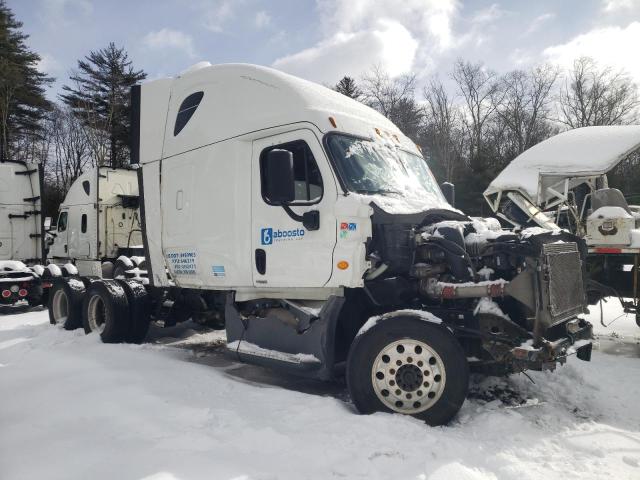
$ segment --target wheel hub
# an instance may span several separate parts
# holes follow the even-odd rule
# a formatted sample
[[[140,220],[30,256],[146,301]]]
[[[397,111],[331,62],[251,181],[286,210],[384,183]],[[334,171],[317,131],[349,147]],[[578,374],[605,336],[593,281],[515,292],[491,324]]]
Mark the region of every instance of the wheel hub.
[[[395,381],[400,388],[406,391],[412,392],[418,389],[423,382],[424,377],[418,366],[411,364],[403,364],[397,371]]]
[[[446,379],[444,364],[435,350],[425,342],[413,339],[402,339],[388,344],[379,352],[373,363],[371,375],[373,389],[379,399],[385,406],[394,411],[405,414],[416,414],[431,408],[441,396],[444,390]]]

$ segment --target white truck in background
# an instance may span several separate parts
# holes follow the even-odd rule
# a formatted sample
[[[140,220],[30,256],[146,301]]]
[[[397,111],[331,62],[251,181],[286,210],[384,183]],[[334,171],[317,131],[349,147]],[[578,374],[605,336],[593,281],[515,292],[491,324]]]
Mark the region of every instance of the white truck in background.
[[[626,312],[634,314],[640,326],[640,206],[629,205],[623,193],[608,184],[607,173],[640,149],[640,125],[625,126],[599,126],[578,128],[557,135],[534,146],[513,160],[490,184],[484,194],[492,210],[517,228],[535,226],[553,230],[563,228],[584,239],[588,248],[587,270],[589,275],[588,292],[590,303],[595,304],[605,296],[618,296]]]
[[[54,239],[49,245],[47,259],[54,264],[64,264],[73,263],[78,274],[83,275],[111,278],[124,275],[124,271],[143,266],[142,232],[140,224],[137,174],[134,170],[125,168],[95,167],[81,175],[74,181],[61,205],[55,229],[48,232]]]
[[[43,218],[41,212],[42,171],[39,166],[17,161],[2,161],[0,165],[0,305],[10,305],[20,300],[26,300],[31,305],[37,305],[45,301],[42,282],[40,276],[45,255],[43,239]]]
[[[150,319],[168,324],[191,318],[216,318],[225,324],[228,354],[239,359],[325,380],[345,375],[350,394],[359,412],[390,411],[414,416],[434,425],[444,424],[456,414],[467,395],[469,370],[502,375],[529,369],[552,370],[573,354],[586,361],[591,355],[591,325],[577,316],[587,307],[582,281],[584,253],[579,239],[567,233],[502,231],[497,223],[468,217],[447,202],[418,149],[394,124],[371,108],[319,85],[268,68],[241,64],[217,65],[199,64],[178,77],[150,81],[132,88],[132,163],[137,166],[143,243],[148,278],[103,279],[82,275],[56,279],[49,297],[50,322],[99,334],[104,342],[143,341]]]
[[[34,306],[46,302],[52,278],[77,274],[110,278],[127,275],[127,271],[136,272],[130,275],[139,276],[144,263],[140,221],[137,176],[135,170],[123,168],[96,167],[80,175],[72,184],[61,206],[56,225],[51,227],[51,218],[42,219],[41,210],[42,169],[37,165],[29,165],[18,162],[1,162],[0,167],[0,304],[10,305],[24,299]]]

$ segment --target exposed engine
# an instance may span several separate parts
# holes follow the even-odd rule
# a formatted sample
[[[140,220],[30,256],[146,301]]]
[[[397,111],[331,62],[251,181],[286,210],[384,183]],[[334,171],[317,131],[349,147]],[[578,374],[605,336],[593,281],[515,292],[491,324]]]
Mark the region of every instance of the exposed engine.
[[[379,210],[374,215],[374,238],[370,246],[370,255],[373,265],[365,283],[371,298],[379,305],[414,301],[417,307],[435,313],[461,336],[470,356],[478,358],[481,363],[500,363],[501,368],[511,371],[527,368],[551,368],[567,354],[567,345],[558,341],[579,331],[590,337],[590,325],[577,317],[585,308],[583,282],[585,250],[583,242],[569,233],[535,228],[516,233],[502,229],[497,219],[470,218],[456,212],[433,210],[419,218],[413,215],[403,218],[408,222],[386,222],[392,218]]]

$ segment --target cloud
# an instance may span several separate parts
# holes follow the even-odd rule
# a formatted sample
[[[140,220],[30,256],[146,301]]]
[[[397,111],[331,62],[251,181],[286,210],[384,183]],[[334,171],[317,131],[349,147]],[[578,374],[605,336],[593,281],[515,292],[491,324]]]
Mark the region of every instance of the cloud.
[[[614,68],[624,70],[632,76],[636,82],[640,83],[640,58],[637,54],[637,47],[640,42],[640,22],[634,21],[624,28],[615,26],[594,29],[586,33],[577,36],[567,43],[546,48],[543,53],[548,59],[565,67],[570,68],[576,58],[583,56],[593,57],[601,66],[610,66]]]
[[[89,15],[93,12],[93,6],[90,0],[42,0],[42,8],[38,9],[38,14],[49,27],[53,29],[58,29],[62,26],[68,26],[74,23],[72,22],[79,17],[85,17]]]
[[[54,56],[47,53],[41,53],[40,56],[40,60],[37,65],[38,70],[49,75],[54,75],[60,73],[62,70],[62,65]]]
[[[218,33],[224,32],[224,25],[235,16],[235,9],[242,4],[244,0],[215,0],[205,2],[200,5],[204,18],[204,26],[209,30]]]
[[[494,3],[488,7],[477,12],[473,16],[471,22],[477,24],[490,23],[500,18],[504,15],[505,11],[501,9],[499,5]]]
[[[160,29],[162,30],[147,33],[143,39],[142,42],[145,47],[155,50],[165,50],[170,49],[175,50],[179,50],[185,53],[188,57],[192,58],[196,56],[195,49],[193,43],[193,38],[189,35],[183,32],[166,28]]]
[[[621,10],[628,9],[638,4],[638,0],[603,0],[603,10],[606,12],[613,12]]]
[[[318,19],[320,23],[321,40],[311,47],[277,59],[273,66],[318,82],[334,83],[345,75],[360,76],[375,65],[382,67],[393,77],[406,73],[432,63],[432,57],[452,49],[456,44],[452,29],[452,22],[458,8],[458,0],[387,0],[383,2],[372,0],[317,0]]]
[[[406,28],[399,23],[389,20],[380,20],[374,29],[348,33],[338,33],[331,38],[321,41],[315,46],[276,60],[274,66],[285,71],[320,82],[334,83],[344,75],[358,76],[364,73],[374,65],[379,65],[393,77],[409,71],[413,63],[417,47],[417,42]]]
[[[259,11],[255,14],[254,19],[254,25],[258,28],[263,28],[271,24],[271,16],[265,11]]]
[[[537,31],[546,23],[552,20],[556,17],[556,13],[547,13],[540,15],[533,20],[523,35],[529,35]]]

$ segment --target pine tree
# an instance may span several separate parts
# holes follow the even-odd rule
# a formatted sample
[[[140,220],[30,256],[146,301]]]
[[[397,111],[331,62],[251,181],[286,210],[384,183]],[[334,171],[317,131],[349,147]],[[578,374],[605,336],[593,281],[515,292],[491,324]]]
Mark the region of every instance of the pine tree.
[[[82,119],[89,128],[103,131],[108,136],[109,152],[109,162],[112,167],[122,166],[128,163],[129,155],[128,151],[130,124],[130,87],[147,76],[143,70],[135,70],[124,48],[118,48],[111,42],[106,48],[91,52],[85,59],[78,61],[78,69],[70,78],[74,86],[64,85],[63,89],[65,93],[61,95],[62,101],[71,107],[74,113]]]
[[[338,92],[346,96],[356,100],[360,100],[363,95],[363,93],[357,85],[354,79],[348,76],[344,76],[336,85],[334,89]]]
[[[20,31],[23,24],[16,20],[12,12],[6,5],[4,0],[0,0],[0,161],[11,159],[15,156],[12,148],[22,136],[37,134],[41,128],[40,122],[50,106],[45,96],[45,87],[54,80],[38,70],[37,65],[40,60],[40,56],[30,50],[25,43],[28,36]]]

